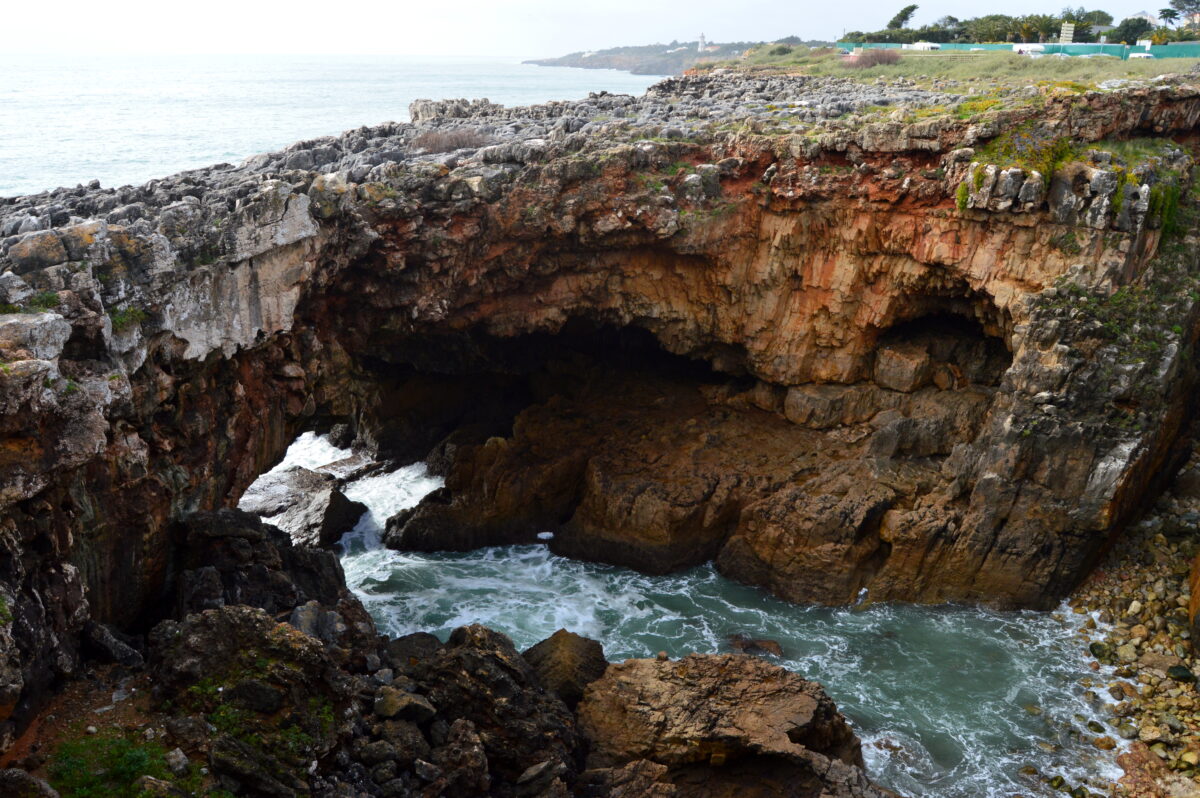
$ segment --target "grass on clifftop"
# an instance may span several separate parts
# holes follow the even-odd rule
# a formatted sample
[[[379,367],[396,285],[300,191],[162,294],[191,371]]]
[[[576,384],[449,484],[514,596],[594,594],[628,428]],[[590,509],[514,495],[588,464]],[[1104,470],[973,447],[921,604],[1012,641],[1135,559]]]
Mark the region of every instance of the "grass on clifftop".
[[[988,79],[999,83],[1026,84],[1040,80],[1065,81],[1089,84],[1120,78],[1148,78],[1163,74],[1188,72],[1200,59],[1152,59],[1123,61],[1115,58],[1045,57],[1036,59],[1005,52],[944,51],[931,53],[903,51],[899,63],[860,69],[850,67],[845,58],[828,48],[795,47],[785,53],[781,47],[763,47],[750,50],[744,58],[705,66],[757,71],[788,72],[813,75],[852,77],[863,79],[903,77],[954,80]]]

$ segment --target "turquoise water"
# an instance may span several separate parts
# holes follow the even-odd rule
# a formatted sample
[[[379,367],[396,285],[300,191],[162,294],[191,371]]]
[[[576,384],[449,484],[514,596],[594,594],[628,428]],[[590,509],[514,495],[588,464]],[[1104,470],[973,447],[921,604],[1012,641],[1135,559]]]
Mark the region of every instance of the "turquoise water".
[[[418,98],[485,97],[508,106],[585,97],[589,91],[640,93],[659,78],[612,71],[537,67],[518,63],[518,59],[444,59],[383,56],[40,56],[0,54],[0,196],[23,194],[99,179],[104,186],[136,184],[184,170],[222,162],[236,163],[251,155],[282,148],[298,140],[340,133],[359,126],[406,120],[408,104]]]
[[[522,650],[563,627],[601,641],[609,659],[730,651],[729,635],[742,633],[779,642],[785,652],[779,663],[823,684],[861,736],[870,773],[879,783],[912,797],[987,798],[1062,794],[1019,772],[1029,765],[1048,776],[1063,774],[1073,786],[1087,779],[1096,790],[1120,775],[1113,753],[1100,753],[1079,735],[1088,720],[1105,720],[1085,698],[1081,680],[1112,677],[1093,673],[1078,634],[1081,618],[1068,613],[996,612],[953,606],[869,605],[853,609],[793,605],[725,579],[709,565],[669,576],[649,576],[612,566],[555,557],[544,544],[493,548],[466,553],[418,554],[389,551],[378,546],[378,536],[385,519],[442,484],[419,465],[350,483],[346,493],[370,508],[346,539],[343,563],[348,581],[385,633],[394,636],[424,629],[445,638],[457,625],[482,623],[507,633]],[[285,463],[317,467],[345,455],[321,439],[306,434],[293,446]]]

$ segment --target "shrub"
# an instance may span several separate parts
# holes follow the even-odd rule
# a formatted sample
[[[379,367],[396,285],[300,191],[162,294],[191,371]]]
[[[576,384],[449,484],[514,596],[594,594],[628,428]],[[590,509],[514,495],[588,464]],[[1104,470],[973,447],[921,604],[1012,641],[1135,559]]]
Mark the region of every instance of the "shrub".
[[[780,56],[791,54],[793,48],[786,45],[778,45],[769,50],[769,55]]]
[[[845,64],[848,68],[861,69],[867,69],[877,66],[898,64],[901,59],[900,53],[893,49],[871,48],[865,50],[859,55],[847,60]]]
[[[475,148],[491,144],[492,140],[490,136],[474,128],[457,128],[446,130],[433,130],[424,132],[412,140],[412,146],[423,150],[428,153],[448,152],[464,148]]]

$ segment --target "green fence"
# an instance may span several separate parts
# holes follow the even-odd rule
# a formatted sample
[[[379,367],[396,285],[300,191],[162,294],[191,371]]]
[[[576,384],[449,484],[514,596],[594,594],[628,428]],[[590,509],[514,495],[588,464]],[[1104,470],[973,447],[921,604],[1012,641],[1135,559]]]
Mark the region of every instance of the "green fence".
[[[1049,54],[1062,52],[1074,56],[1096,54],[1105,54],[1127,59],[1130,54],[1147,52],[1146,48],[1119,44],[1097,44],[1041,44],[1042,52]],[[1200,58],[1200,43],[1189,42],[1150,47],[1148,52],[1158,58]],[[941,43],[939,47],[940,51],[1013,51],[1013,43]],[[901,49],[903,45],[896,43],[871,43],[859,44],[840,41],[836,46],[850,50],[856,47],[872,48]]]

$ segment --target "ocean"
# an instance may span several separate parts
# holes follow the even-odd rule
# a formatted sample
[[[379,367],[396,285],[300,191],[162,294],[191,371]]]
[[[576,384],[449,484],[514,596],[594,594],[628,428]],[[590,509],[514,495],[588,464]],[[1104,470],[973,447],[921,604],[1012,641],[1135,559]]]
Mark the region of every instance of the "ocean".
[[[98,179],[104,187],[133,184],[221,162],[235,163],[258,153],[280,149],[299,140],[340,133],[356,127],[408,120],[408,104],[417,98],[485,98],[511,106],[585,97],[588,92],[639,93],[661,78],[611,71],[521,65],[519,59],[379,56],[21,56],[0,54],[0,197],[26,194]]]

